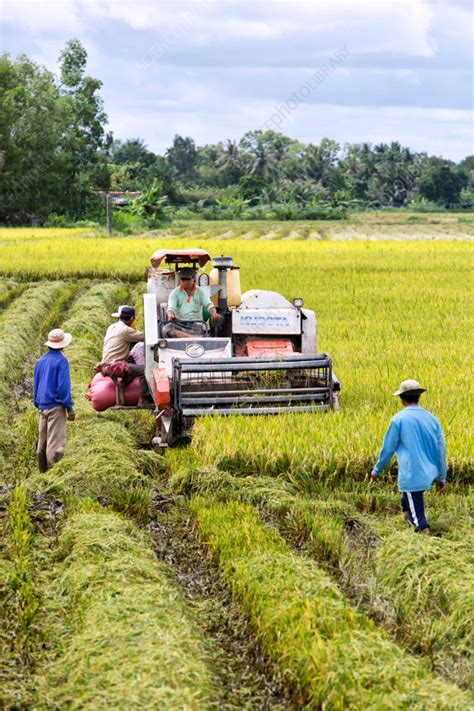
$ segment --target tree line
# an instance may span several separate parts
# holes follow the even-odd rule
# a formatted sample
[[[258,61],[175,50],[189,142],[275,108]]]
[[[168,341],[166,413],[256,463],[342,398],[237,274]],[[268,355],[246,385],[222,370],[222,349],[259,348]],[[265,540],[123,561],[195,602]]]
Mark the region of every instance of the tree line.
[[[107,116],[99,93],[102,83],[86,74],[87,52],[75,38],[67,43],[59,58],[59,77],[22,55],[13,61],[7,54],[0,57],[0,221],[9,224],[42,223],[53,215],[77,220],[103,217],[103,207],[96,193],[111,191],[139,191],[142,199],[131,203],[130,214],[156,222],[179,210],[213,219],[240,216],[294,218],[343,217],[348,209],[415,206],[474,207],[474,155],[458,163],[403,147],[397,142],[377,144],[363,143],[341,145],[328,137],[307,145],[273,130],[250,130],[238,141],[231,140],[198,146],[191,137],[176,135],[170,147],[161,156],[149,150],[142,139],[115,140],[106,130]]]

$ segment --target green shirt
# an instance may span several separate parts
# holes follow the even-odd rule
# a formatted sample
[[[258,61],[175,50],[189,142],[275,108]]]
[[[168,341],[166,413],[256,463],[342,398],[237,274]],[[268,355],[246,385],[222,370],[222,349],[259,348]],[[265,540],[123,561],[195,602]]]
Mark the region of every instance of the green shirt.
[[[204,290],[197,286],[196,289],[190,296],[183,290],[179,287],[175,288],[171,293],[168,300],[168,310],[174,312],[178,320],[187,321],[203,321],[203,309],[207,307],[209,309],[214,307],[207,296]]]

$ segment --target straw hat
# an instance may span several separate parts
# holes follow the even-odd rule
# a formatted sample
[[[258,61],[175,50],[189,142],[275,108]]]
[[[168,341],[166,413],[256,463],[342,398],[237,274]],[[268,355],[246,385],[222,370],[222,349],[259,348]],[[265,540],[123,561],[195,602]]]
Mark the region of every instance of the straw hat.
[[[395,396],[399,396],[404,394],[408,392],[415,391],[424,392],[427,390],[421,386],[418,381],[411,379],[403,381],[400,385],[399,389],[392,394]]]
[[[62,349],[66,347],[70,344],[72,340],[72,335],[69,333],[65,333],[61,328],[51,330],[48,334],[48,340],[43,344],[50,348],[57,349]]]

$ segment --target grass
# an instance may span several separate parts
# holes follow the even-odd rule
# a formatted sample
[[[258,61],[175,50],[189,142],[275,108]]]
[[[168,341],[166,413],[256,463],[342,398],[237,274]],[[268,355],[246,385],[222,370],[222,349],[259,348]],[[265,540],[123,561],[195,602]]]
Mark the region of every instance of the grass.
[[[165,566],[159,563],[151,551],[147,537],[130,522],[85,500],[67,521],[44,578],[44,624],[49,626],[48,634],[55,638],[55,647],[49,651],[49,659],[38,668],[36,678],[38,697],[47,708],[94,709],[140,708],[181,709],[210,708],[213,694],[212,675],[207,666],[203,642],[190,620],[177,589],[168,579]]]
[[[251,507],[234,502],[220,505],[198,497],[191,500],[191,508],[200,533],[206,541],[234,592],[252,621],[264,650],[270,655],[288,681],[302,690],[311,708],[398,709],[409,705],[415,709],[466,709],[470,707],[469,697],[455,687],[434,677],[421,662],[406,654],[366,617],[349,606],[336,586],[325,573],[309,560],[293,553],[275,531],[263,525]]]

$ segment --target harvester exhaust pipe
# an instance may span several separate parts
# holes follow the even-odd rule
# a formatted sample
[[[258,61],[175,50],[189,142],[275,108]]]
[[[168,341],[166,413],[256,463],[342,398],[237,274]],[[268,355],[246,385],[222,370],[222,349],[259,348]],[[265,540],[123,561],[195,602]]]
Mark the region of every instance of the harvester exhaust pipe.
[[[225,315],[227,311],[228,300],[227,285],[227,270],[231,269],[233,265],[233,261],[231,257],[220,255],[222,256],[212,258],[213,267],[218,270],[218,284],[219,288],[218,293],[218,304],[217,309],[220,314]]]

